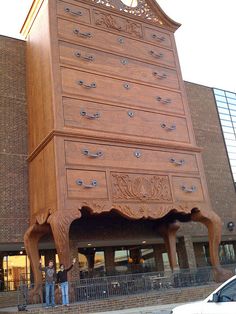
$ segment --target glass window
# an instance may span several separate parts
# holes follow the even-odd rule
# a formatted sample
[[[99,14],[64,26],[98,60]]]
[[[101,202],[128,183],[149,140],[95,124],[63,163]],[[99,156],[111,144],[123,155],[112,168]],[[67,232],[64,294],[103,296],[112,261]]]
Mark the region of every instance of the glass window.
[[[230,109],[230,115],[236,116],[236,107],[232,109]]]
[[[225,92],[225,95],[230,98],[236,98],[236,94],[231,92]]]
[[[170,271],[171,270],[169,262],[168,254],[166,253],[162,253],[162,257],[164,266],[164,271]]]
[[[125,249],[115,250],[115,270],[120,273],[125,272],[127,272],[128,268],[128,266],[132,264],[133,261],[132,260],[129,256],[129,250]]]
[[[235,105],[236,105],[236,99],[226,99],[228,100],[228,104]]]
[[[115,253],[115,263],[116,265],[120,265],[125,263],[126,264],[128,260],[129,256],[129,251],[126,249],[122,249],[124,250],[116,250]]]
[[[145,249],[141,249],[141,253],[144,264],[144,267],[146,271],[150,271],[155,269],[155,263],[154,252],[153,248],[147,248]]]
[[[230,159],[230,163],[232,168],[235,167],[236,167],[236,159]],[[235,171],[234,170],[234,172],[235,172]]]
[[[236,159],[236,154],[234,153],[229,153],[231,152],[228,153],[230,160],[232,159]]]
[[[221,120],[222,127],[223,126],[233,127],[233,126],[231,121]]]
[[[236,147],[232,146],[227,146],[227,149],[229,153],[236,153]]]
[[[225,302],[236,301],[236,280],[234,280],[221,289],[219,294],[220,302]]]
[[[224,90],[216,89],[214,89],[214,93],[217,95],[223,95],[224,97],[225,93]]]
[[[86,256],[83,254],[79,253],[78,256],[79,268],[82,273],[85,272],[89,271],[88,270],[88,262]]]
[[[3,260],[3,271],[5,287],[3,287],[7,290],[15,290],[20,286],[18,285],[23,284],[27,283],[28,278],[29,274],[29,262],[27,256],[20,253],[22,255],[9,256],[5,256]]]
[[[234,146],[235,148],[236,144],[236,141],[235,140],[225,139],[226,145],[229,146],[227,145],[232,146]]]
[[[219,100],[217,103],[217,107],[220,108],[224,108],[228,109],[228,104],[224,102],[219,102]]]
[[[222,114],[223,113],[224,114],[228,114],[229,116],[229,110],[227,109],[218,107],[218,112]]]
[[[95,253],[94,262],[94,268],[97,273],[101,274],[105,273],[105,262],[104,251],[98,251]]]
[[[225,133],[224,134],[225,139],[228,139],[235,140],[235,134]]]
[[[227,133],[234,133],[234,129],[231,127],[222,126],[223,131]]]
[[[231,121],[231,117],[228,115],[219,113],[220,119],[227,120]],[[236,117],[234,118],[236,119]],[[235,121],[236,121],[236,120],[235,120]]]
[[[215,95],[215,97],[218,104],[218,101],[225,102],[226,102],[226,97],[218,95]]]

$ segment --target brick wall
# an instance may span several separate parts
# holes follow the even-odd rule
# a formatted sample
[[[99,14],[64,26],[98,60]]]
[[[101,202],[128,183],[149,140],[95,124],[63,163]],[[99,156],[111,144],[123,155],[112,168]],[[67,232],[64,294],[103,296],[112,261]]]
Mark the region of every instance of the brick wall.
[[[27,227],[28,209],[28,188],[27,184],[28,178],[26,157],[27,159],[27,121],[25,91],[25,42],[16,39],[0,36],[0,178],[0,242],[22,242],[24,233]]]
[[[196,84],[187,82],[185,84],[196,140],[198,146],[203,147],[203,154],[202,154],[205,173],[210,197],[213,210],[221,217],[223,224],[223,235],[230,235],[231,238],[233,234],[229,232],[226,227],[227,222],[232,221],[236,222],[236,213],[235,209],[236,199],[236,193],[225,146],[214,98],[213,90],[211,88]],[[195,225],[191,232],[197,235],[206,233],[205,228],[198,225],[201,229],[196,229]]]
[[[203,299],[206,297],[220,285],[218,284],[213,284],[208,286],[191,287],[179,289],[170,289],[165,291],[159,292],[153,292],[146,294],[139,294],[135,295],[113,298],[97,301],[84,302],[73,304],[68,308],[63,307],[59,307],[55,309],[48,309],[46,310],[41,307],[33,308],[28,307],[28,311],[33,314],[54,313],[68,313],[75,314],[80,313],[80,314],[118,310],[140,307],[149,306],[154,306],[160,304],[165,304],[187,302]],[[12,298],[11,303],[13,307],[16,303],[16,297],[11,296]],[[0,292],[0,304],[5,303]],[[6,311],[0,313],[19,313],[17,312],[10,312]]]

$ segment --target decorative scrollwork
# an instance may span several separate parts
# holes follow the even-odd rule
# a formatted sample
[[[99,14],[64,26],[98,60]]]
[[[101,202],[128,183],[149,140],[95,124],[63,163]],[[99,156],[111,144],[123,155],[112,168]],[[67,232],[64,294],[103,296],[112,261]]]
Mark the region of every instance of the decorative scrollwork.
[[[115,9],[121,12],[123,12],[122,11],[131,15],[137,16],[158,24],[163,25],[164,23],[160,16],[157,16],[157,13],[153,11],[146,1],[147,0],[140,0],[136,1],[138,2],[136,7],[131,7],[126,5],[119,0],[89,0],[97,4],[100,4],[110,8]]]
[[[152,175],[140,175],[132,174],[116,173],[112,173],[113,199],[138,200],[157,201],[171,201],[172,199],[170,189],[170,185],[169,181],[168,176]]]
[[[103,12],[97,11],[94,11],[94,15],[95,25],[116,30],[120,32],[123,32],[136,37],[140,38],[144,35],[142,35],[142,31],[141,24],[131,21],[128,19],[123,18],[111,15],[112,14],[106,14]]]

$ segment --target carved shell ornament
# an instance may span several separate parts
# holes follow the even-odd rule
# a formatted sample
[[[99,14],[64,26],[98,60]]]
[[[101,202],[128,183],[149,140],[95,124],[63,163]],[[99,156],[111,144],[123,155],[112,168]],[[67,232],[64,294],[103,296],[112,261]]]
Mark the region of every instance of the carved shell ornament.
[[[126,13],[133,15],[138,16],[151,21],[159,24],[162,25],[164,24],[161,18],[156,15],[146,1],[147,0],[89,0],[97,4],[100,4],[110,8],[125,12]]]

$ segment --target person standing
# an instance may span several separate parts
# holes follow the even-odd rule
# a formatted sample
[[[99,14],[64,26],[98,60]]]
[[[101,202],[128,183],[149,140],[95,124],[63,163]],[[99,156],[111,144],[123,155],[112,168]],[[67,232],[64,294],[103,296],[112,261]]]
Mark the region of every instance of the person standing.
[[[49,306],[55,307],[55,302],[54,293],[55,289],[56,273],[54,266],[54,262],[51,260],[49,261],[48,266],[44,267],[42,267],[42,264],[40,259],[39,264],[40,262],[39,267],[40,271],[44,271],[45,273],[45,279],[46,297],[46,308],[49,308]]]
[[[69,288],[67,276],[68,271],[70,271],[75,263],[76,261],[76,259],[74,257],[72,264],[69,268],[65,269],[65,268],[64,264],[60,264],[60,269],[58,273],[57,274],[57,281],[61,290],[62,296],[62,305],[69,306],[69,297],[68,292]]]

